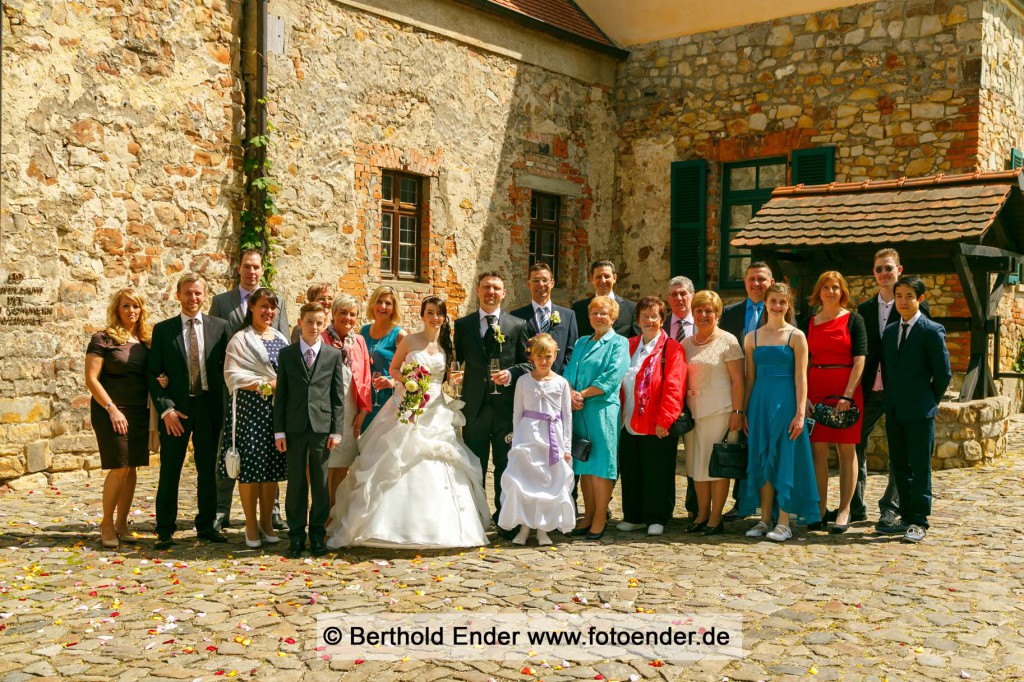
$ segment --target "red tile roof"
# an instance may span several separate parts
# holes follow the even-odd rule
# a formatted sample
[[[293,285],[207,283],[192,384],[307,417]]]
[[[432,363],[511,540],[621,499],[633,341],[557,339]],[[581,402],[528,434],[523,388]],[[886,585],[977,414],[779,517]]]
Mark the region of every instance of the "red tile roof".
[[[460,0],[496,13],[526,21],[527,23],[538,24],[538,28],[570,37],[579,38],[595,47],[612,48],[612,52],[625,54],[590,18],[573,0]]]
[[[840,244],[951,241],[980,236],[987,231],[1010,197],[1014,187],[1024,190],[1024,176],[1019,169],[1012,171],[852,183],[777,188],[769,201],[731,242],[734,247],[801,247]],[[1018,200],[1012,218],[1018,232],[1024,232],[1024,214]]]

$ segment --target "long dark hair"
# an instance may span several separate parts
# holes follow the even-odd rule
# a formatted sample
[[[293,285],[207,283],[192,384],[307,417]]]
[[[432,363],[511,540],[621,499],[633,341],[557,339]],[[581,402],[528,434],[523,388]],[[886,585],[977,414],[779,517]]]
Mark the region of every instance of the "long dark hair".
[[[420,316],[422,317],[428,304],[432,304],[436,306],[438,313],[444,317],[444,321],[441,326],[439,332],[439,342],[446,356],[446,364],[454,359],[451,325],[444,300],[437,296],[429,296],[421,301]]]
[[[240,326],[236,329],[234,333],[241,331],[251,325],[253,320],[253,308],[261,299],[267,299],[275,310],[280,308],[280,298],[273,290],[267,287],[261,287],[253,291],[248,301],[246,314]]]

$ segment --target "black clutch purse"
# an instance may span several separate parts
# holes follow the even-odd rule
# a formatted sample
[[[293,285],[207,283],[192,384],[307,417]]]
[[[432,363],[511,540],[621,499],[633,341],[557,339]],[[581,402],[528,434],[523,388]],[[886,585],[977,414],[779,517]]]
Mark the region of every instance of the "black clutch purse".
[[[828,396],[823,400],[815,405],[813,417],[814,421],[827,427],[835,429],[843,429],[851,427],[858,421],[860,414],[859,409],[853,399],[842,396]],[[837,410],[835,404],[829,404],[824,401],[832,401],[849,400],[851,404],[850,408],[844,411]]]
[[[572,439],[572,445],[571,452],[573,459],[583,462],[587,462],[589,460],[591,449],[591,442],[589,439],[573,434]]]
[[[747,479],[748,452],[746,439],[741,436],[741,441],[734,443],[727,442],[728,430],[723,441],[714,445],[709,464],[709,476],[714,478],[737,479]]]
[[[689,432],[695,428],[695,421],[689,408],[685,406],[682,412],[671,425],[669,430],[670,434],[676,437],[680,437]]]

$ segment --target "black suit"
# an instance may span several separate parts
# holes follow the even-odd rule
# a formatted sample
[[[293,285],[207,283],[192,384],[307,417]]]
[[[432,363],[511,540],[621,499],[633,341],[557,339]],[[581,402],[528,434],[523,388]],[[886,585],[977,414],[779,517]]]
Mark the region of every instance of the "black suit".
[[[922,316],[911,327],[902,345],[897,344],[903,321],[889,324],[883,333],[882,363],[886,388],[884,401],[891,474],[899,492],[900,515],[903,522],[928,528],[927,518],[931,509],[931,459],[934,448],[934,422],[940,402],[951,379],[950,361],[945,341],[945,328]]]
[[[506,341],[498,345],[490,331],[485,339],[481,334],[481,318],[476,310],[454,322],[454,349],[457,360],[465,363],[462,398],[465,403],[464,414],[467,422],[463,429],[464,442],[480,461],[485,484],[489,458],[492,453],[494,462],[494,517],[496,521],[501,504],[501,476],[507,465],[507,458],[510,445],[506,440],[513,430],[512,418],[515,387],[517,379],[531,369],[527,354],[527,342],[530,337],[525,320],[507,313],[500,314],[497,323]],[[499,394],[493,396],[493,386],[489,379],[489,362],[492,357],[498,357],[502,370],[509,370],[512,378],[510,385],[498,388]]]
[[[553,304],[551,304],[552,313],[557,313],[560,319],[558,323],[551,323],[548,332],[558,345],[558,353],[552,368],[559,376],[571,357],[574,346],[579,337],[576,315],[573,310]],[[540,332],[539,325],[532,303],[512,311],[510,314],[525,321],[527,328],[527,337],[531,338]]]
[[[285,433],[288,483],[285,504],[290,537],[293,544],[305,542],[307,519],[307,500],[312,497],[312,506],[308,508],[309,537],[312,542],[321,542],[326,538],[325,525],[330,510],[327,477],[327,461],[329,454],[325,447],[329,434],[341,434],[344,416],[342,353],[337,349],[322,342],[312,368],[307,369],[299,343],[283,348],[279,354],[277,386],[274,403],[274,432]]]
[[[198,512],[195,518],[195,527],[199,532],[212,531],[216,510],[216,462],[223,417],[224,363],[229,334],[227,322],[207,315],[202,315],[203,352],[207,381],[207,390],[191,397],[187,347],[188,342],[181,316],[177,315],[154,325],[148,361],[148,386],[158,413],[162,416],[167,410],[174,409],[189,417],[180,419],[184,430],[181,436],[169,435],[161,418],[159,425],[161,451],[159,479],[156,501],[156,530],[159,537],[170,537],[176,529],[180,476],[190,438],[192,439],[197,477],[197,494]],[[159,374],[166,374],[170,383],[165,390],[155,381]]]
[[[858,480],[851,503],[851,515],[859,518],[866,517],[867,511],[865,498],[867,474],[866,447],[870,436],[884,412],[884,391],[874,391],[873,388],[882,353],[882,331],[890,324],[901,319],[893,304],[889,311],[885,324],[879,328],[879,309],[878,296],[875,295],[858,306],[858,312],[864,320],[868,341],[868,351],[865,361],[865,367],[862,377],[863,406],[862,427],[860,442],[856,448],[859,468]],[[890,474],[884,493],[877,504],[881,513],[889,511],[894,514],[898,513],[899,501],[897,488]],[[920,310],[924,316],[930,318],[930,308],[926,300],[921,302]]]
[[[227,321],[230,336],[238,330],[245,318],[242,308],[241,293],[238,287],[231,290],[215,295],[212,301],[209,315]],[[230,511],[235,485],[235,479],[228,477],[218,477],[217,484],[217,513],[230,517]],[[279,294],[279,309],[272,326],[287,337],[289,333],[284,297]],[[224,409],[227,410],[227,400],[230,396],[225,392]],[[275,514],[278,508],[275,502]]]
[[[619,306],[619,312],[618,316],[613,324],[613,328],[616,333],[628,339],[641,334],[641,330],[636,321],[636,303],[630,300],[622,298],[613,291],[612,295]],[[572,309],[576,316],[579,336],[593,335],[594,330],[589,321],[589,312],[588,308],[593,296],[591,296],[572,303]]]
[[[725,306],[718,323],[718,327],[732,334],[736,337],[741,347],[743,347],[745,336],[746,308],[747,298],[744,298],[742,301]],[[765,326],[767,319],[766,311],[762,311],[758,324],[759,328]]]

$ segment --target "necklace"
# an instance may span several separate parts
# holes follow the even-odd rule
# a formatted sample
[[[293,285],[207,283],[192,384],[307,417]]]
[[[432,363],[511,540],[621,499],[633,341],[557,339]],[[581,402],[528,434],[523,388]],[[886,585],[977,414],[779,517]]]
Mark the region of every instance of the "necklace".
[[[709,344],[715,337],[715,332],[713,329],[711,333],[705,341],[701,341],[698,334],[694,334],[692,338],[695,345],[700,346],[705,346]]]

